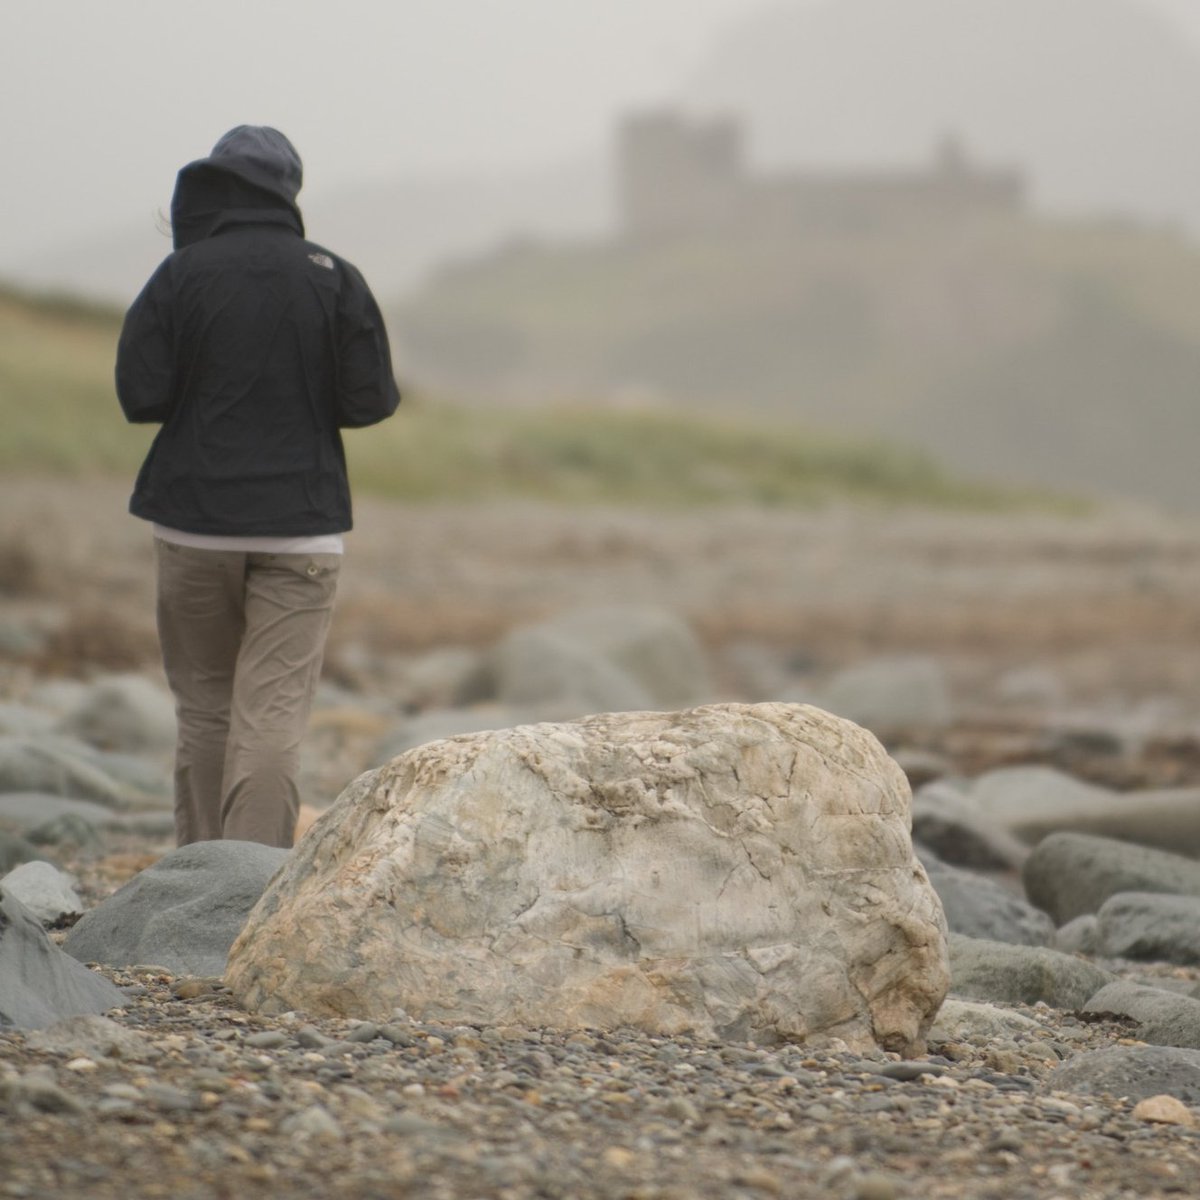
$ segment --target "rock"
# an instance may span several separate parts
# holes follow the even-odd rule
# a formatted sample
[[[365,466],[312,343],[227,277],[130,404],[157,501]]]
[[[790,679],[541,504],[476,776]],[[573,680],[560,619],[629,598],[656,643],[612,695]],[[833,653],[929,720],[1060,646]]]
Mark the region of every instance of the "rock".
[[[60,796],[36,792],[13,792],[0,795],[0,826],[27,833],[57,819],[66,818],[85,821],[97,828],[115,823],[117,815],[109,807],[86,800],[73,800]]]
[[[89,1013],[102,1013],[125,1005],[125,996],[113,984],[64,953],[51,941],[36,918],[15,899],[0,888],[0,1027],[35,1029],[49,1025],[65,1017]]]
[[[1051,710],[1059,708],[1065,701],[1066,695],[1062,680],[1053,670],[1042,665],[1033,664],[1009,669],[997,679],[994,690],[996,699],[1002,703],[1012,705],[1026,712],[1032,708]]]
[[[650,605],[610,604],[585,606],[564,611],[545,625],[607,660],[641,686],[654,708],[675,710],[691,707],[711,699],[711,683],[705,654],[690,626],[674,612]]]
[[[42,734],[51,732],[54,722],[51,716],[39,710],[27,706],[10,703],[0,703],[0,735],[9,735],[26,736]]]
[[[917,1052],[947,985],[942,909],[910,847],[907,781],[872,736],[815,708],[767,704],[710,706],[678,714],[607,714],[563,725],[526,726],[425,745],[356,780],[302,843],[263,897],[231,952],[226,978],[237,999],[251,1010],[384,1018],[398,1005],[418,1019],[485,1025],[620,1028],[757,1040],[836,1037],[862,1052],[877,1045]]]
[[[88,690],[88,685],[81,680],[63,679],[44,679],[33,687],[26,698],[34,708],[62,716],[78,705]]]
[[[291,852],[254,843],[227,840],[193,843],[170,852],[88,913],[70,930],[62,948],[78,960],[117,966],[156,962],[175,974],[221,976],[228,949],[269,880]]]
[[[63,813],[44,822],[28,830],[28,840],[35,845],[72,846],[79,848],[100,846],[104,842],[94,823],[74,813]]]
[[[1200,896],[1200,863],[1175,854],[1087,834],[1065,832],[1050,835],[1036,846],[1021,870],[1028,899],[1062,925],[1080,915],[1097,912],[1108,898],[1122,892],[1152,892]]]
[[[401,753],[427,743],[461,735],[513,727],[530,719],[530,715],[497,706],[489,706],[473,709],[441,709],[428,711],[406,720],[380,740],[371,756],[374,765],[383,765]]]
[[[18,836],[0,829],[0,873],[6,873],[22,863],[45,859],[37,846]]]
[[[1020,868],[1029,852],[1026,846],[994,822],[975,804],[966,800],[952,786],[939,782],[918,789],[913,800],[913,839],[934,851],[943,861],[958,866],[1007,870]]]
[[[1089,1095],[1106,1094],[1135,1100],[1166,1093],[1188,1104],[1200,1103],[1200,1051],[1159,1046],[1132,1046],[1119,1045],[1077,1054],[1053,1070],[1045,1080],[1046,1089]]]
[[[1049,917],[991,879],[949,865],[928,854],[921,854],[921,860],[942,903],[950,931],[971,937],[1008,943],[1036,946],[1050,945],[1054,941],[1055,927]]]
[[[33,861],[18,866],[0,878],[0,888],[17,899],[32,916],[44,925],[51,925],[63,916],[82,912],[83,904],[75,890],[73,880],[48,862]]]
[[[968,797],[1005,830],[1032,845],[1053,833],[1066,831],[1098,835],[1186,854],[1200,854],[1200,789],[1174,789],[1119,793],[1086,783],[1049,767],[1025,766],[999,769],[977,778]]]
[[[490,698],[484,658],[479,651],[464,646],[448,646],[433,649],[405,666],[402,677],[398,702],[408,710],[455,709],[485,701]]]
[[[1054,1008],[1074,1011],[1081,1008],[1088,999],[1112,980],[1112,976],[1094,965],[1077,958],[1043,947],[1020,946],[951,934],[949,940],[952,986],[955,995],[983,1001],[1032,1004],[1042,1001]]]
[[[1059,828],[1058,821],[1110,799],[1114,794],[1110,790],[1087,783],[1052,767],[1040,765],[1020,765],[992,770],[977,777],[968,788],[969,801],[994,823],[1028,842],[1035,842],[1047,833]]]
[[[124,808],[140,799],[136,789],[115,779],[99,765],[91,748],[73,739],[54,735],[0,736],[0,793],[42,793],[82,800],[91,800],[110,808]]]
[[[1195,1117],[1186,1105],[1171,1095],[1156,1095],[1142,1100],[1134,1107],[1132,1115],[1135,1120],[1193,1128],[1196,1124]]]
[[[1036,1021],[1017,1012],[982,1003],[963,1000],[950,996],[944,1002],[930,1031],[929,1039],[932,1044],[963,1041],[977,1043],[984,1043],[995,1040],[1009,1040],[1016,1034],[1036,1033],[1045,1028]]]
[[[905,774],[914,789],[924,786],[947,776],[951,771],[951,764],[945,756],[921,747],[901,744],[889,747],[889,752]]]
[[[1138,1023],[1136,1036],[1143,1041],[1156,1045],[1200,1049],[1200,1001],[1169,991],[1121,980],[1109,983],[1092,995],[1083,1007],[1084,1012],[1103,1013],[1130,1018]]]
[[[1138,892],[1115,894],[1104,902],[1097,915],[1097,953],[1108,957],[1161,961],[1187,965],[1200,963],[1200,896],[1183,896]]]
[[[1098,938],[1098,922],[1095,914],[1085,914],[1073,919],[1056,931],[1054,948],[1069,954],[1080,954],[1093,957],[1097,952]]]
[[[173,805],[173,775],[166,758],[160,756],[156,759],[140,755],[115,751],[92,750],[92,758],[95,764],[109,776],[135,793],[137,807],[150,806],[158,807]]]
[[[139,675],[110,675],[91,684],[80,701],[60,720],[60,731],[78,738],[100,749],[133,752],[166,752],[175,748],[176,724],[174,703],[169,693]]]
[[[493,650],[489,660],[495,679],[496,698],[503,705],[558,719],[597,713],[650,710],[656,707],[650,695],[632,676],[596,651],[581,644],[566,633],[544,626],[520,628],[507,635]]]
[[[896,656],[873,659],[842,670],[833,676],[818,693],[822,707],[877,732],[885,732],[917,727],[941,728],[949,724],[953,716],[953,708],[943,672],[936,660],[922,656]]]
[[[33,1049],[66,1057],[82,1056],[93,1060],[106,1058],[132,1062],[146,1061],[155,1057],[157,1053],[146,1036],[134,1029],[129,1029],[102,1015],[88,1014],[63,1019],[26,1035],[26,1044]]]

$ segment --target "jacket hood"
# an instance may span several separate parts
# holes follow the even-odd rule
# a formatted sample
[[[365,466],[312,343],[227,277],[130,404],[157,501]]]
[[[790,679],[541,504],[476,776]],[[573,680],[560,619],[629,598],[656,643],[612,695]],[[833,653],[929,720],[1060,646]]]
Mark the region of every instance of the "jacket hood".
[[[239,125],[220,137],[209,156],[188,164],[179,171],[170,210],[175,250],[212,235],[226,224],[248,221],[284,224],[303,236],[304,228],[296,197],[302,185],[302,161],[287,136],[268,126]]]

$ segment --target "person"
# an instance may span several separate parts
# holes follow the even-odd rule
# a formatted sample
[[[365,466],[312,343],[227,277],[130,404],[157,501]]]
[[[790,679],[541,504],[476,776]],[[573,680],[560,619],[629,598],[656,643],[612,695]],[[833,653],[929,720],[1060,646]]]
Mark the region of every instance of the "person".
[[[341,428],[373,425],[392,414],[399,402],[385,327],[376,302],[357,268],[307,239],[297,201],[303,165],[289,139],[272,127],[240,125],[220,138],[209,155],[179,170],[170,209],[174,250],[157,268],[126,314],[116,354],[116,391],[127,420],[161,424],[135,482],[129,511],[153,524],[157,574],[157,620],[165,673],[176,702],[175,816],[177,844],[224,838],[291,846],[299,807],[298,753],[317,685],[343,551],[342,535],[353,523]]]

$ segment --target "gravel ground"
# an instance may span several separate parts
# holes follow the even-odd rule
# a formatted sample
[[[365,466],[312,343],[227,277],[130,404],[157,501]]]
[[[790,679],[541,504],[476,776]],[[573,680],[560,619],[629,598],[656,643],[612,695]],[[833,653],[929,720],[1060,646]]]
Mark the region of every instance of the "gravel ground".
[[[1127,1099],[1072,1096],[1047,1090],[1043,1077],[1065,1056],[1120,1040],[1127,1030],[1039,1008],[1021,1010],[1041,1024],[1036,1033],[986,1045],[940,1044],[925,1058],[908,1062],[790,1046],[708,1043],[622,1031],[607,1034],[438,1025],[410,1020],[399,1011],[383,1024],[250,1016],[237,1010],[218,980],[177,979],[151,965],[109,974],[130,998],[114,1022],[134,1036],[111,1058],[78,1041],[58,1053],[36,1048],[38,1035],[0,1034],[0,1077],[21,1074],[0,1130],[0,1194],[19,1197],[348,1197],[604,1197],[653,1200],[774,1196],[801,1197],[1130,1197],[1193,1191],[1200,1165],[1200,1130],[1140,1120]]]
[[[290,1016],[268,1019],[239,1012],[218,980],[177,979],[151,965],[109,974],[130,1000],[105,1023],[55,1050],[37,1034],[0,1031],[0,1197],[135,1197],[462,1198],[607,1197],[625,1200],[761,1197],[1112,1198],[1195,1192],[1200,1173],[1200,1128],[1135,1118],[1132,1099],[1056,1094],[1045,1077],[1065,1056],[1128,1039],[1129,1027],[1038,1007],[1020,1010],[1040,1027],[1002,1040],[930,1045],[930,1056],[909,1064],[799,1046],[718,1045],[638,1034],[440,1027],[393,1014],[377,1026]],[[488,511],[360,503],[330,657],[333,669],[359,652],[406,653],[451,642],[481,644],[515,623],[582,599],[641,599],[683,608],[716,652],[745,639],[825,665],[892,650],[937,652],[963,695],[1007,668],[1035,663],[1055,670],[1074,703],[1116,705],[1165,696],[1185,718],[1200,711],[1200,531],[1146,514],[1109,514],[1085,520],[846,513],[574,513],[508,505]],[[6,621],[52,631],[44,661],[3,664],[0,691],[19,696],[32,673],[68,672],[90,653],[101,666],[154,669],[149,536],[124,513],[125,483],[0,480],[0,581]],[[168,847],[110,837],[97,855],[71,864],[90,906]],[[1018,730],[990,728],[995,748],[982,752],[979,731],[946,730],[936,748],[953,761],[1020,760],[1037,734],[1027,715]],[[1153,775],[1153,782],[1197,783],[1200,771],[1194,737]]]

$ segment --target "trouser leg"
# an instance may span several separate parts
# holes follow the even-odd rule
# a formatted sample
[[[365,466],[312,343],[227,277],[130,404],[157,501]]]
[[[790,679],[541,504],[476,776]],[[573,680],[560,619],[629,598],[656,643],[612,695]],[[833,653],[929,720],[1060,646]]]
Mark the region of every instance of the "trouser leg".
[[[222,786],[235,671],[244,625],[242,607],[246,555],[240,553],[197,549],[155,539],[158,573],[157,620],[165,673],[176,702],[178,730],[174,778],[177,845],[222,838]]]
[[[326,637],[331,620],[341,555],[247,554],[245,594],[245,628],[238,654],[224,767],[222,814],[223,837],[279,846],[292,846],[299,802],[296,778],[300,747],[319,678]]]

